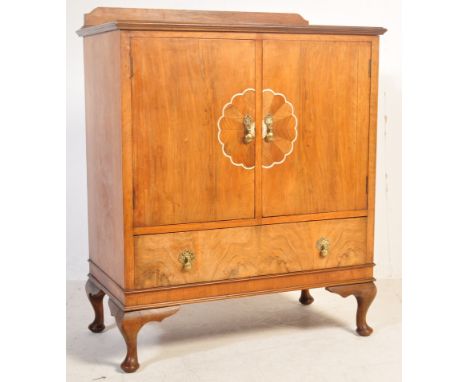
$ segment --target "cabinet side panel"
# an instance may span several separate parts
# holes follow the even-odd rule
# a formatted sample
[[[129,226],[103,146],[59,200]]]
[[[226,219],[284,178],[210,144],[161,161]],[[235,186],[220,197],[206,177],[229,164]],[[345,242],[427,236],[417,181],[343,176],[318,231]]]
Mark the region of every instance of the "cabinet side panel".
[[[89,256],[91,261],[118,284],[123,286],[124,270],[123,264],[124,258],[124,242],[122,176],[122,154],[120,80],[120,31],[84,38],[85,90],[86,122],[88,200],[89,247]]]
[[[370,104],[369,142],[368,176],[368,213],[367,254],[367,261],[372,263],[374,256],[374,234],[375,212],[375,190],[376,168],[376,152],[377,130],[378,93],[378,80],[379,58],[379,38],[374,36],[372,40],[371,75]]]

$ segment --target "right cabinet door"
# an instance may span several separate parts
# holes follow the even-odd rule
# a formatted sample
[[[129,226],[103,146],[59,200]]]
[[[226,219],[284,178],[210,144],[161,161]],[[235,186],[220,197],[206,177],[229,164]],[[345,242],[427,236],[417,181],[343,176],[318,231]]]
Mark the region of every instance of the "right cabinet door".
[[[263,216],[272,216],[367,209],[367,183],[371,44],[367,42],[341,40],[327,41],[322,39],[318,40],[287,41],[283,40],[265,40],[263,44],[263,127],[262,200]]]

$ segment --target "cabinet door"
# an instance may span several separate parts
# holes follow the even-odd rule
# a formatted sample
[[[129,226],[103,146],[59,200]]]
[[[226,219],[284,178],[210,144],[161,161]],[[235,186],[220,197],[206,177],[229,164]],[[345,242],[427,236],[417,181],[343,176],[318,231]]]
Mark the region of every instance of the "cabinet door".
[[[223,113],[231,114],[224,133],[236,144],[241,143],[244,133],[242,113],[255,116],[255,92],[245,90],[255,87],[255,43],[250,40],[139,37],[132,38],[131,49],[133,70],[132,85],[134,226],[146,226],[247,218],[254,217],[254,180],[255,142],[240,147],[242,159],[249,166],[233,165],[220,141],[218,123]],[[243,105],[225,107],[235,94],[244,93],[242,97],[235,101]]]
[[[263,143],[262,195],[264,216],[270,216],[367,209],[366,178],[367,174],[370,82],[369,65],[371,50],[368,42],[329,41],[278,41],[268,40],[263,43],[263,114],[272,116],[271,130],[274,135],[272,141]]]

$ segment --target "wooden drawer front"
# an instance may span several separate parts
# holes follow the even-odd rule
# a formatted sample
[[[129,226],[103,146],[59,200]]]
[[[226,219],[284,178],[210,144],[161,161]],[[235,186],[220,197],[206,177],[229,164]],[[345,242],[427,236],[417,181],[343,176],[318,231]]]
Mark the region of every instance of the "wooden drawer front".
[[[271,225],[151,235],[135,236],[135,288],[146,288],[241,278],[356,265],[365,263],[366,245],[366,218],[348,219]],[[185,250],[193,252],[195,256],[190,270],[184,270],[178,256]],[[321,256],[316,244],[320,238],[326,238],[330,244],[327,257]]]

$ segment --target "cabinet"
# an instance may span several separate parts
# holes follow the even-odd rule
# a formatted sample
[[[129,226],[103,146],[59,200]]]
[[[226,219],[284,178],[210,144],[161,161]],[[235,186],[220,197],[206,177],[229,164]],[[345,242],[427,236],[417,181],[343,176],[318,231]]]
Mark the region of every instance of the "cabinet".
[[[366,336],[373,332],[366,322],[366,312],[376,293],[373,276],[373,244],[378,55],[379,37],[386,29],[374,27],[313,26],[297,14],[287,14],[98,8],[85,16],[85,24],[78,32],[84,40],[89,219],[90,270],[86,290],[96,316],[89,328],[96,333],[104,330],[102,298],[108,294],[110,307],[128,347],[122,369],[130,373],[138,368],[136,341],[138,331],[147,321],[159,321],[175,313],[181,304],[301,289],[300,302],[306,305],[314,301],[308,289],[322,287],[345,297],[352,294],[357,298],[357,331]]]

